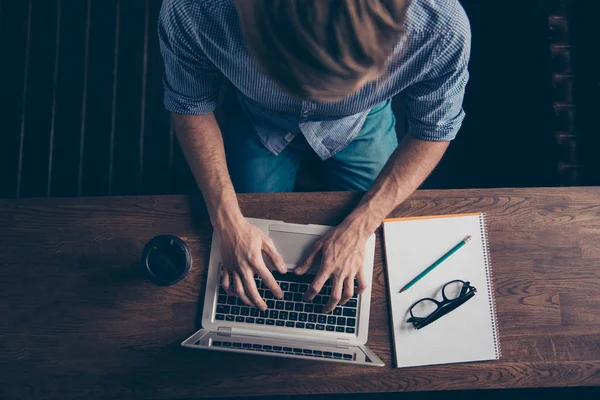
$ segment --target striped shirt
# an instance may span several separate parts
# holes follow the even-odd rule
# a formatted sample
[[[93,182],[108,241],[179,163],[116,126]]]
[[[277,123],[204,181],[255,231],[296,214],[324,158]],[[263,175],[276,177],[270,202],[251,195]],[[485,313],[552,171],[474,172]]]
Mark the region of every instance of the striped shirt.
[[[237,89],[239,100],[263,145],[274,154],[279,154],[296,135],[302,134],[321,159],[327,159],[342,150],[359,132],[370,109],[402,91],[404,100],[409,133],[419,139],[431,141],[446,141],[455,138],[464,118],[462,104],[468,77],[467,65],[470,53],[470,26],[466,15],[458,0],[413,0],[407,11],[404,36],[391,54],[388,72],[376,81],[368,83],[357,92],[335,103],[323,103],[299,100],[283,91],[263,73],[246,48],[238,22],[234,0],[164,0],[159,20],[159,34],[161,50],[165,65],[165,107],[171,112],[192,115],[204,115],[215,109],[218,92],[223,79],[229,80]]]

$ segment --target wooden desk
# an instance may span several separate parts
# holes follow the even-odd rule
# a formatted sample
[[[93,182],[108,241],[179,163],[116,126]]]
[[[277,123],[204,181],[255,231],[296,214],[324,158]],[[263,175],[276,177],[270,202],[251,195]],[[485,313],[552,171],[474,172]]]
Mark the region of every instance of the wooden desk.
[[[600,188],[419,191],[393,213],[398,216],[487,211],[503,354],[501,361],[392,370],[388,313],[380,242],[377,246],[369,345],[386,364],[383,368],[346,366],[327,363],[186,350],[178,344],[197,328],[211,231],[200,201],[184,197],[159,197],[17,200],[0,201],[0,290],[2,323],[0,330],[0,398],[176,398],[245,395],[291,394],[600,385]],[[292,222],[337,224],[361,197],[351,193],[240,195],[240,205],[247,216],[280,219]],[[172,233],[183,237],[190,243],[195,263],[188,279],[172,288],[160,288],[149,284],[138,274],[137,259],[144,242],[159,233]]]

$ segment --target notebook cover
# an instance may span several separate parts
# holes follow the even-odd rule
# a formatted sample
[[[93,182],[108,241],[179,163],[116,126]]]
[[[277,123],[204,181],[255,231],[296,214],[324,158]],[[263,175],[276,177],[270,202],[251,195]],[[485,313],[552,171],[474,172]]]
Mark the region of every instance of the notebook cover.
[[[489,254],[485,213],[469,214],[384,220],[384,241],[393,329],[395,361],[396,367],[405,367],[478,361],[498,359],[501,355],[497,326],[491,264]],[[408,322],[410,306],[420,299],[429,297],[441,301],[443,296],[441,292],[443,284],[456,279],[467,281],[478,290],[475,296],[456,309],[424,328],[417,330]],[[405,292],[399,293],[401,288],[462,240],[470,235],[473,239]]]

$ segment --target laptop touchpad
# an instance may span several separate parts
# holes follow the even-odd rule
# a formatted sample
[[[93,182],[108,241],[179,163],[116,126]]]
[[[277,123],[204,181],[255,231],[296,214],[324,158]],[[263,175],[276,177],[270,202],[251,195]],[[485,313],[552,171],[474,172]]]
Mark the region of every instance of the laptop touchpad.
[[[294,267],[303,261],[310,252],[314,243],[321,237],[318,235],[314,235],[302,233],[270,230],[269,235],[278,251],[283,258],[285,263],[289,267]],[[314,261],[313,266],[320,264],[320,253]]]

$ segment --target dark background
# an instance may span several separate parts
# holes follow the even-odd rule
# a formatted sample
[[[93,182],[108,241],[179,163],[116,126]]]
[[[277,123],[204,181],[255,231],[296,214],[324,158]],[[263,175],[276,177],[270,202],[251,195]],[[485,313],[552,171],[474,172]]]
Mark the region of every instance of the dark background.
[[[0,65],[0,197],[81,196],[187,193],[195,187],[162,105],[162,62],[157,43],[156,23],[161,1],[154,0],[0,0],[0,46],[3,56]],[[595,19],[600,9],[599,2],[590,0],[462,0],[471,21],[473,37],[471,75],[464,106],[467,114],[462,130],[439,166],[423,187],[430,188],[520,187],[600,184],[600,163],[596,154],[600,141],[600,131],[595,120],[600,105],[597,52],[599,35]],[[551,47],[553,41],[563,45],[569,60],[568,67],[552,64]],[[569,24],[553,34],[548,22],[551,15],[564,16]],[[561,70],[569,75],[566,88],[555,83],[552,74]],[[311,177],[304,180],[303,190],[311,190]],[[556,106],[566,112],[556,114]]]
[[[162,105],[162,62],[157,43],[156,23],[161,0],[0,0],[0,198],[188,193],[196,187],[169,124],[169,118]],[[520,187],[600,184],[600,130],[596,121],[600,106],[597,17],[600,10],[600,2],[593,0],[462,0],[472,25],[473,42],[470,69],[471,75],[464,106],[468,116],[459,135],[424,188]],[[415,399],[493,396],[541,397],[551,399],[574,395],[578,398],[600,398],[598,389],[575,389],[406,394],[402,398]],[[401,395],[359,395],[361,399],[395,398]],[[311,190],[311,177],[307,178],[303,189]]]

